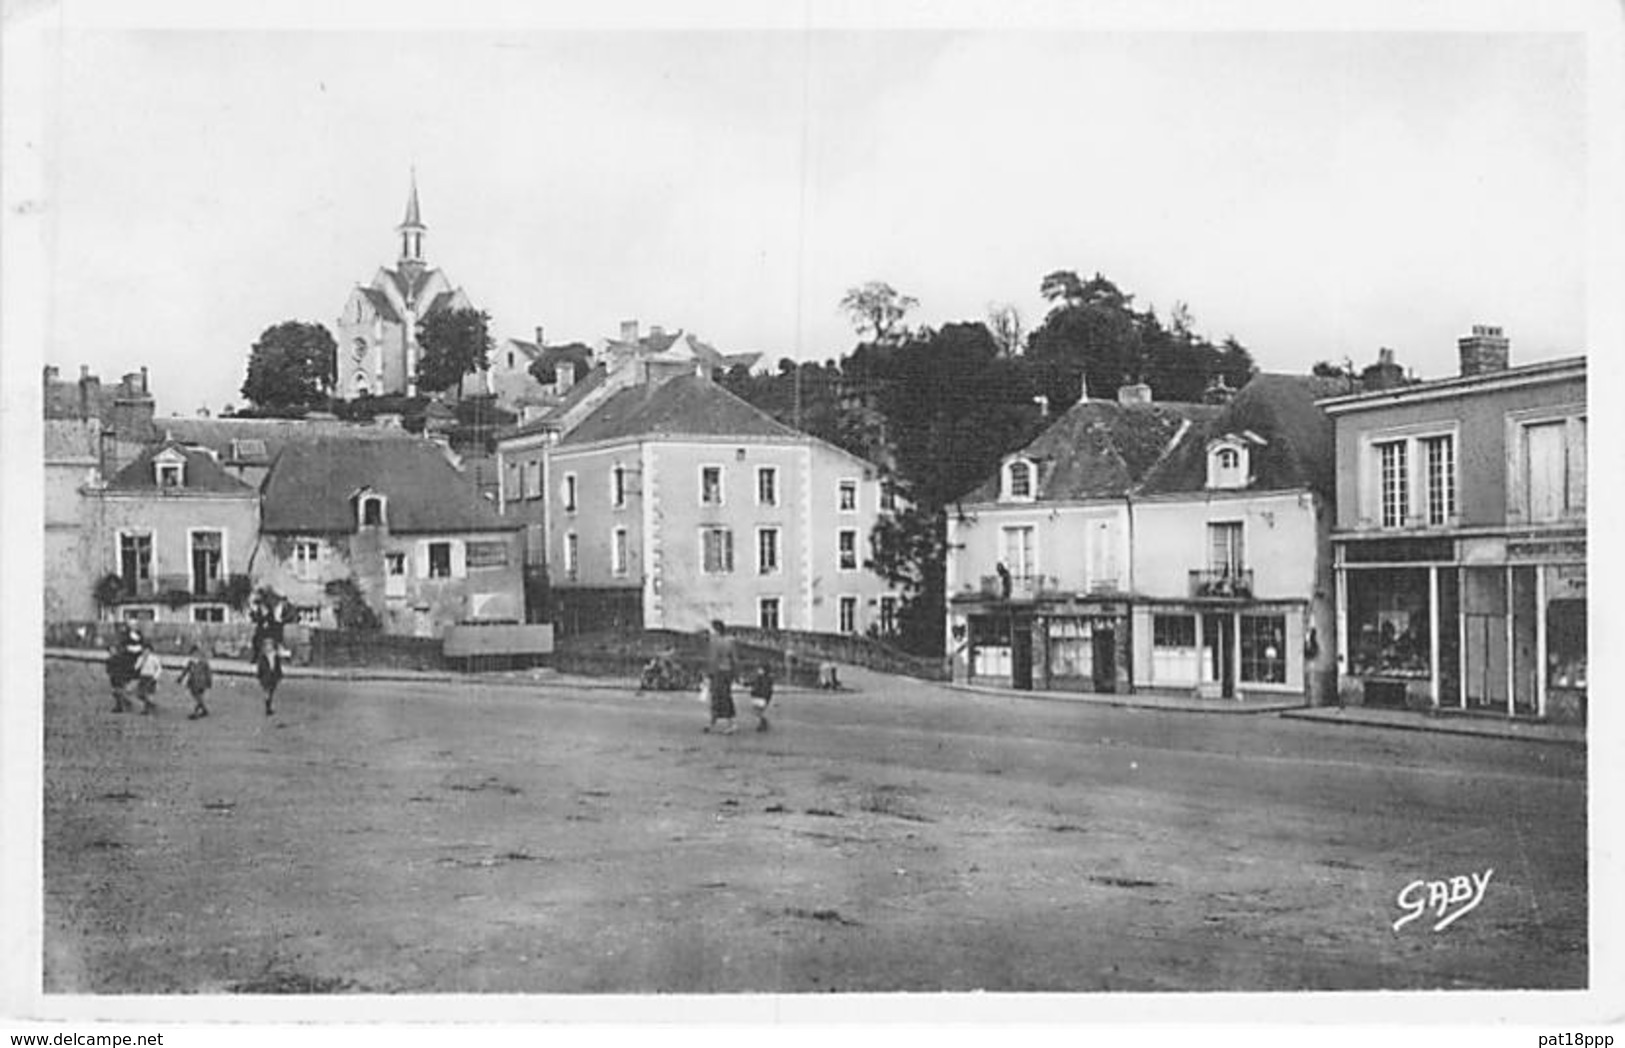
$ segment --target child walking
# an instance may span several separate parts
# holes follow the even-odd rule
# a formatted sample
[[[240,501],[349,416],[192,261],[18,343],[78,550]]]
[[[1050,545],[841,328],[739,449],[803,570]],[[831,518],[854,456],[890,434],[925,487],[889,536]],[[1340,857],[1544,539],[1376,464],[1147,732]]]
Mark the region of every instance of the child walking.
[[[761,663],[750,684],[751,704],[757,719],[756,731],[765,732],[770,730],[770,725],[766,714],[773,697],[773,680],[770,668],[766,663]]]
[[[143,705],[142,714],[151,714],[157,707],[153,699],[163,671],[161,660],[150,646],[144,646],[135,664],[137,695]]]
[[[212,684],[212,671],[207,652],[201,644],[194,644],[191,649],[189,661],[181,672],[177,680],[186,685],[194,701],[194,710],[188,715],[188,719],[198,719],[209,715],[204,699]]]
[[[256,662],[256,675],[265,694],[265,715],[270,716],[274,714],[273,703],[274,695],[283,674],[281,660],[281,649],[270,636],[262,638]]]

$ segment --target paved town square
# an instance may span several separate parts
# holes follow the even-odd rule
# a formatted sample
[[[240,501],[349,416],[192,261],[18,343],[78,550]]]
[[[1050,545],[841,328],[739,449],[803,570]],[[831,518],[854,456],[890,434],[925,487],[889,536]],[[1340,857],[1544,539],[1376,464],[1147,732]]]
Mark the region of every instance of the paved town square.
[[[689,693],[643,694],[603,683],[287,680],[268,718],[252,679],[219,676],[208,719],[188,721],[181,689],[165,685],[156,715],[112,715],[100,666],[51,660],[45,678],[44,835],[46,993],[691,993],[867,991],[1174,991],[1579,988],[1587,986],[1586,760],[1584,747],[1311,723],[1266,714],[1204,715],[978,693],[853,671],[848,692],[784,691],[770,733],[701,734],[706,709]]]

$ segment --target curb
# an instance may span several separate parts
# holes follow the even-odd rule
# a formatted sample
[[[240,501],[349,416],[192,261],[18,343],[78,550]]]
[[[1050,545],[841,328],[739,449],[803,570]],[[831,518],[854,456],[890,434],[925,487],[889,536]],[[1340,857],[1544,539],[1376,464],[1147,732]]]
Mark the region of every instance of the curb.
[[[967,693],[1029,700],[1120,708],[1207,715],[1238,715],[1283,714],[1304,708],[1303,703],[1275,703],[1259,705],[1177,705],[1137,700],[1132,696],[1108,697],[1099,693],[1075,693],[1033,690],[1004,689],[944,682],[936,682],[947,688]]]
[[[1285,718],[1351,727],[1386,729],[1414,732],[1426,732],[1456,736],[1586,747],[1588,742],[1584,737],[1572,738],[1498,730],[1473,730],[1440,722],[1439,718],[1430,718],[1425,721],[1413,722],[1370,719],[1351,719],[1308,710],[1291,710],[1279,714]]]

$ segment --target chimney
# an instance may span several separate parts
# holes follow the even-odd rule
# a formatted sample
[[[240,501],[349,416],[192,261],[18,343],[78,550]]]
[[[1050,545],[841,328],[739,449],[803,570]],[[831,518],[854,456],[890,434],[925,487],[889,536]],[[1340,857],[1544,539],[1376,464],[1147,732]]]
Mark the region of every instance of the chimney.
[[[535,328],[535,344],[539,351],[545,347],[544,334],[544,327],[538,324]]]
[[[1044,418],[1048,418],[1050,414],[1050,400],[1048,396],[1043,394],[1039,394],[1033,398],[1034,402],[1038,405],[1040,412],[1040,417]]]
[[[1118,401],[1120,405],[1147,405],[1152,403],[1152,396],[1150,387],[1141,381],[1121,386],[1118,391]]]
[[[1509,365],[1510,340],[1504,336],[1501,326],[1473,325],[1471,335],[1460,338],[1458,342],[1461,377],[1467,377],[1506,370]]]
[[[148,367],[144,365],[140,369],[140,393],[144,395],[148,394],[149,390],[148,381]]]
[[[1395,353],[1392,348],[1384,347],[1379,348],[1378,362],[1379,366],[1390,367],[1395,364]]]
[[[664,335],[664,330],[663,325],[655,324],[650,326],[650,337],[653,339],[661,339]]]
[[[46,383],[51,383],[55,382],[59,379],[60,373],[59,368],[54,365],[46,365],[44,369],[44,378]]]
[[[571,360],[560,358],[555,365],[555,393],[561,396],[568,392],[573,386],[576,376],[575,364]]]
[[[82,381],[89,378],[89,367],[85,364],[80,364],[80,380]]]
[[[1229,403],[1233,398],[1235,392],[1227,383],[1222,373],[1212,377],[1205,388],[1202,397],[1202,403],[1209,405],[1224,405]]]
[[[639,321],[635,320],[625,320],[621,322],[621,328],[620,341],[626,343],[636,343],[639,337],[638,333]]]

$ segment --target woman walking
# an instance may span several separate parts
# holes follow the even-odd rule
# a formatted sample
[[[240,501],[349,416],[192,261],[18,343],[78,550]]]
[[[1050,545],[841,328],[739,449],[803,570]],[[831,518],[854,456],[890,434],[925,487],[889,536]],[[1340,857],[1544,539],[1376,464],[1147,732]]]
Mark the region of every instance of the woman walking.
[[[734,640],[726,634],[726,628],[721,620],[713,620],[710,625],[707,652],[707,659],[710,711],[710,721],[704,731],[730,735],[736,731],[734,704],[732,698],[732,682],[736,658]]]

